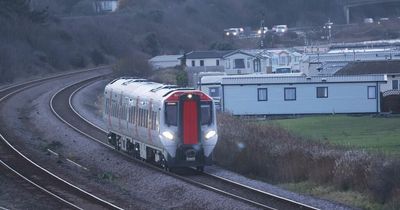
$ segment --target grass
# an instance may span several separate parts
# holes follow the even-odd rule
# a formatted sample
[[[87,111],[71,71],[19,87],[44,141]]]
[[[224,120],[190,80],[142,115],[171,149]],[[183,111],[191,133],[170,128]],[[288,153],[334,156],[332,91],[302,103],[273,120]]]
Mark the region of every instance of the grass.
[[[314,116],[291,119],[276,120],[275,122],[297,135],[315,140],[326,141],[336,145],[340,145],[365,149],[369,151],[380,152],[393,155],[400,155],[400,117],[391,117],[387,118],[368,116],[355,116],[332,115],[328,116]]]
[[[364,194],[358,192],[350,191],[342,191],[338,190],[331,186],[326,186],[306,181],[305,182],[280,184],[280,186],[288,190],[304,194],[315,196],[323,199],[332,200],[341,203],[349,204],[352,206],[368,210],[376,210],[385,208],[383,205],[376,203],[372,201]]]

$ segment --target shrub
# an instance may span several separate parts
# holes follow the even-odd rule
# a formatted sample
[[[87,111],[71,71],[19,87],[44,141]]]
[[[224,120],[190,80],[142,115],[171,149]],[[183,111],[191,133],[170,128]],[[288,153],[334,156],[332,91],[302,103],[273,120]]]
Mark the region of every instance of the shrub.
[[[363,151],[346,149],[297,137],[280,127],[270,122],[264,123],[259,122],[255,123],[240,117],[235,117],[222,112],[218,117],[219,140],[216,146],[214,154],[215,159],[218,164],[244,174],[263,178],[273,182],[287,182],[312,181],[318,183],[330,184],[342,190],[352,190],[364,193],[385,205],[388,209],[396,209],[395,207],[400,205],[399,201],[400,191],[400,160],[381,157]]]
[[[371,174],[368,178],[368,188],[371,195],[378,201],[382,203],[391,202],[390,197],[394,202],[397,198],[397,201],[399,201],[400,195],[400,161],[396,160],[381,160],[379,161],[375,161],[373,165],[373,170],[371,170]],[[397,203],[398,206],[400,203]]]
[[[188,85],[188,79],[187,72],[183,70],[179,70],[179,71],[176,76],[176,84],[180,87],[187,87]]]
[[[333,180],[335,184],[345,190],[351,189],[355,189],[362,190],[366,188],[367,184],[367,179],[369,172],[371,169],[371,161],[370,157],[367,153],[360,151],[347,151],[341,156],[336,158],[334,171],[334,175]]]
[[[71,56],[70,63],[73,68],[84,68],[86,65],[85,57],[83,55],[79,54],[75,54],[75,56],[74,54],[72,58]]]
[[[140,53],[135,53],[130,56],[125,57],[119,60],[114,67],[113,70],[117,77],[118,76],[129,76],[140,77],[144,77],[144,78],[150,75],[152,70],[151,69],[150,65],[148,63],[148,59],[144,54]]]
[[[97,65],[104,64],[106,63],[106,59],[105,57],[99,50],[95,49],[96,50],[93,50],[90,54],[91,59],[93,63],[93,64],[97,66]]]

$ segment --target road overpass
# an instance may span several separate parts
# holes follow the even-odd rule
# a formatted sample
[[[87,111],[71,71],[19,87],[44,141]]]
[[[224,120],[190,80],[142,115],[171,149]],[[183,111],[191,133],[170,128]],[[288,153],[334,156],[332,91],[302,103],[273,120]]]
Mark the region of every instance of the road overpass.
[[[400,2],[400,0],[338,0],[340,4],[343,7],[346,18],[346,21],[348,25],[350,22],[350,9],[354,7],[357,7],[366,5],[379,4],[395,2]]]

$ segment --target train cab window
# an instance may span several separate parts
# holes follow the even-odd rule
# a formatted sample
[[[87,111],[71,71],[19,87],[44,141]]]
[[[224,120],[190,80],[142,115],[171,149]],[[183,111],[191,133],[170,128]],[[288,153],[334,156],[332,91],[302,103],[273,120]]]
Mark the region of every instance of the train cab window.
[[[165,121],[167,125],[170,125],[177,126],[177,104],[175,103],[171,104],[167,103],[165,107]]]
[[[209,103],[205,104],[201,104],[201,124],[204,125],[211,124],[212,120],[211,122],[212,119],[211,104]]]

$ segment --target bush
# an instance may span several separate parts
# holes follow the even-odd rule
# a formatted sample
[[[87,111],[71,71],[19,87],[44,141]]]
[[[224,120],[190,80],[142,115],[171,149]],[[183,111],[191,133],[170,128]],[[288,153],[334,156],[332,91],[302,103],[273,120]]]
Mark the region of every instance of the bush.
[[[254,122],[224,113],[218,115],[219,140],[214,153],[215,160],[218,164],[244,174],[263,178],[273,182],[288,182],[311,181],[317,183],[331,184],[336,187],[343,190],[353,190],[367,194],[390,209],[394,206],[399,206],[400,186],[400,160],[380,157],[357,150],[348,150],[330,145],[296,137],[284,129],[270,122],[264,123]]]
[[[93,63],[93,64],[97,66],[101,64],[105,64],[106,63],[106,59],[105,56],[98,50],[96,49],[92,51],[90,55],[91,59]]]
[[[82,68],[86,67],[86,63],[85,58],[83,55],[79,54],[75,54],[72,58],[71,56],[70,63],[73,68]]]
[[[176,85],[176,78],[179,71],[180,70],[169,68],[165,69],[159,69],[153,72],[153,74],[148,78],[151,80],[158,83],[167,84]]]
[[[334,175],[333,180],[334,184],[335,184],[344,190],[352,189],[356,189],[361,191],[366,188],[367,184],[367,178],[371,169],[371,163],[370,156],[364,152],[356,151],[347,151],[341,156],[336,158],[334,170]]]
[[[176,76],[176,84],[180,87],[187,87],[188,85],[188,79],[187,72],[183,70],[179,70],[178,74]]]
[[[400,161],[396,160],[381,160],[379,161],[375,161],[369,177],[368,178],[368,188],[370,193],[375,199],[381,203],[388,203],[392,201],[389,199],[400,201]],[[400,203],[397,203],[398,206]]]
[[[145,55],[141,53],[135,53],[130,56],[125,57],[119,60],[114,67],[113,70],[116,76],[126,76],[141,77],[145,78],[150,75],[152,70],[151,69],[150,65],[148,63],[148,57]]]

